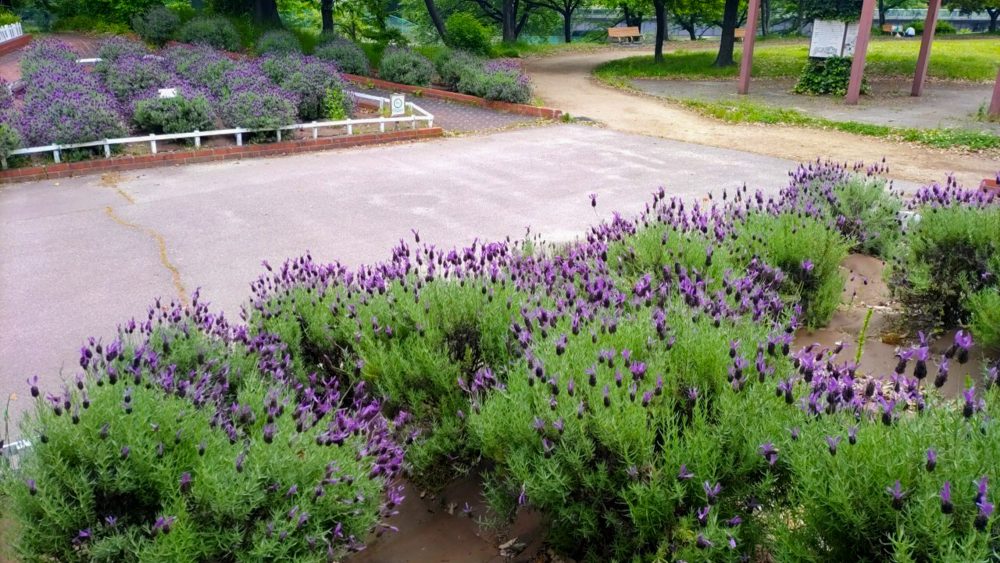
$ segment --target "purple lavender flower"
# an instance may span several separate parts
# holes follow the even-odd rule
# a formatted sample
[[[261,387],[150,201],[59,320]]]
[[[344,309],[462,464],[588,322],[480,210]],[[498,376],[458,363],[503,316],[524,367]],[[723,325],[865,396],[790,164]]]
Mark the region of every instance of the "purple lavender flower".
[[[945,514],[950,514],[954,511],[954,507],[951,496],[951,488],[950,481],[945,481],[940,492],[941,511]]]
[[[848,429],[848,440],[850,445],[856,445],[857,441],[857,434],[858,428],[855,424]]]
[[[806,273],[810,273],[814,270],[814,265],[812,261],[808,259],[802,261],[801,266],[802,270]]]
[[[682,464],[679,471],[677,476],[678,480],[684,481],[692,479],[695,476],[693,472],[689,471],[686,464]]]
[[[987,529],[988,523],[994,511],[994,504],[985,499],[984,499],[976,504],[978,511],[974,521],[975,528],[980,531],[984,531]]]
[[[152,528],[154,535],[158,533],[167,534],[171,531],[171,528],[177,517],[172,516],[159,516],[156,520]]]
[[[698,509],[696,516],[698,521],[701,526],[706,526],[708,522],[708,517],[711,510],[711,505],[708,505]]]
[[[717,482],[713,485],[708,481],[703,482],[703,488],[706,495],[707,499],[709,505],[713,505],[717,502],[717,498],[720,493],[722,489],[721,484]]]
[[[707,549],[713,547],[714,544],[703,535],[704,534],[698,533],[696,540],[696,547],[699,549]]]
[[[926,470],[929,472],[933,472],[936,467],[938,458],[936,450],[933,448],[929,448],[926,453]]]
[[[184,494],[190,492],[192,480],[191,474],[188,472],[183,472],[179,480],[179,488],[181,493]]]
[[[36,496],[37,492],[36,480],[28,478],[25,482],[29,492],[30,496]]]
[[[898,510],[902,509],[904,499],[907,493],[903,489],[900,481],[897,479],[892,487],[886,487],[886,490],[892,498],[892,505],[894,509]]]
[[[828,448],[831,455],[836,455],[837,450],[837,446],[842,438],[839,436],[826,436],[826,443],[828,444]]]
[[[766,442],[758,448],[759,453],[763,456],[770,466],[774,466],[778,457],[778,451],[772,442]]]
[[[968,333],[963,330],[959,330],[954,337],[954,346],[957,347],[957,357],[960,364],[965,364],[969,358],[969,351],[973,344],[973,339],[971,333]]]

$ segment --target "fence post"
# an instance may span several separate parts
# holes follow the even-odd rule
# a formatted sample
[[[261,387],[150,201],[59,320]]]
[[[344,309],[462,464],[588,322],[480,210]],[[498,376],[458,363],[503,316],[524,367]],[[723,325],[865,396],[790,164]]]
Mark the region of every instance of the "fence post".
[[[1,165],[3,170],[9,169],[8,168],[8,164],[6,156],[2,155],[0,155],[0,167]]]
[[[56,164],[57,164],[61,163],[61,159],[60,150],[57,148],[53,151],[54,155],[54,160]]]
[[[155,138],[155,134],[151,134],[150,136],[151,142],[150,140],[151,151],[153,155],[157,154],[157,146]]]
[[[111,152],[110,145],[107,139],[105,139],[104,142],[104,153],[106,158],[110,158],[111,156]]]
[[[347,127],[348,136],[353,135],[353,128],[352,124],[348,124]]]
[[[317,140],[318,138],[318,127],[315,126],[316,122],[316,121],[311,122],[314,126],[312,129],[312,136],[313,140]]]
[[[242,138],[242,132],[239,132],[236,134],[237,146],[241,146],[243,145]]]
[[[380,132],[384,133],[385,131],[385,121],[380,121],[379,125],[380,127]]]
[[[196,135],[195,140],[195,145],[196,149],[201,147],[201,137]],[[195,129],[195,133],[200,133],[200,130]]]
[[[276,131],[277,135],[277,142],[281,142],[282,140],[282,133],[281,129],[277,129]]]

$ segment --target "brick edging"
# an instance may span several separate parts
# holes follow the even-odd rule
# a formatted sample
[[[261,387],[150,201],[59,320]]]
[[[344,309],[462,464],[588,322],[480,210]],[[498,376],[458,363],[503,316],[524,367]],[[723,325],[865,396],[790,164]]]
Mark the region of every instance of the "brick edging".
[[[400,84],[375,78],[344,73],[341,75],[353,83],[365,86],[370,85],[376,88],[393,91],[415,94],[426,97],[436,98],[517,114],[550,119],[559,119],[562,115],[562,111],[557,109],[496,101],[492,101],[470,95],[432,88]]]
[[[6,55],[19,49],[25,46],[31,42],[32,38],[31,34],[24,34],[15,38],[2,43],[0,43],[0,56]]]
[[[0,184],[34,181],[109,172],[116,172],[179,164],[189,164],[248,158],[278,156],[340,148],[355,147],[444,136],[440,127],[422,129],[299,140],[250,145],[175,151],[144,155],[94,159],[84,161],[11,169],[0,172]]]

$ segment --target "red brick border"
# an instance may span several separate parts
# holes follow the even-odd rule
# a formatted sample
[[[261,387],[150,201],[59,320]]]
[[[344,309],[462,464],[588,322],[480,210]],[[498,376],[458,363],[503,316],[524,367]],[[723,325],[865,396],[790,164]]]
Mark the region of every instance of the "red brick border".
[[[319,151],[335,148],[343,148],[431,138],[443,136],[443,129],[436,127],[429,128],[357,135],[277,142],[272,143],[166,152],[145,155],[118,157],[108,159],[100,158],[85,161],[20,168],[0,171],[0,184],[43,180],[107,172],[132,170],[177,164],[187,164],[260,157],[278,156]]]
[[[557,119],[561,117],[563,112],[557,109],[519,104],[487,100],[473,96],[444,90],[400,84],[369,77],[343,73],[343,77],[352,82],[363,86],[370,85],[376,88],[398,92],[417,94],[421,96],[441,99],[517,114],[550,119]]]
[[[31,34],[23,34],[23,35],[2,43],[0,43],[0,56],[2,56],[15,51],[27,45],[31,42],[32,38]]]

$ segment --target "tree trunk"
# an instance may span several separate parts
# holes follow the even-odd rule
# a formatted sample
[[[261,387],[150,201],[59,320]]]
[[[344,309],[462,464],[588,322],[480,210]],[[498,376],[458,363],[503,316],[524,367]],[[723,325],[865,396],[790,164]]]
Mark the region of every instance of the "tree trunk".
[[[721,41],[719,51],[714,66],[719,67],[730,66],[734,64],[735,30],[739,13],[739,0],[726,0],[724,10]],[[749,32],[755,32],[755,29]]]
[[[320,8],[322,25],[322,33],[331,33],[334,31],[333,14],[333,0],[321,0]]]
[[[653,0],[656,22],[655,44],[654,57],[654,63],[663,63],[663,47],[666,25],[666,8],[665,4],[666,0]]]
[[[689,33],[690,39],[692,41],[696,41],[698,38],[696,29],[694,25],[690,25],[692,26],[683,26],[685,30]]]
[[[878,16],[879,24],[879,28],[885,25],[886,21],[886,17],[885,2],[884,0],[878,0],[878,10],[879,14]]]
[[[444,23],[436,7],[435,0],[425,0],[425,5],[428,11],[428,13],[437,32],[441,40],[444,41],[446,36]]]
[[[255,22],[259,24],[266,25],[280,26],[281,22],[276,4],[276,0],[254,0],[254,9],[253,13]]]
[[[761,9],[760,20],[762,36],[767,36],[770,31],[771,5],[770,0],[761,0]]]
[[[563,13],[563,25],[564,37],[565,43],[571,43],[572,37],[572,27],[571,23],[572,17],[572,10],[568,10]]]
[[[987,12],[991,19],[989,26],[989,32],[993,33],[998,31],[998,19],[1000,19],[1000,9],[987,9]]]
[[[502,41],[505,43],[511,43],[516,41],[516,6],[517,0],[503,0],[502,5]]]

